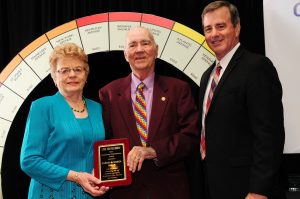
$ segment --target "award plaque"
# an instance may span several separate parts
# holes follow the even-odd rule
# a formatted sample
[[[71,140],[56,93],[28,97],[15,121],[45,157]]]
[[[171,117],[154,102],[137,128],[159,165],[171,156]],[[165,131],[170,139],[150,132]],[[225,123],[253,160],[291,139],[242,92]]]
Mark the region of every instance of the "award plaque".
[[[100,185],[105,186],[111,187],[118,186],[123,186],[131,184],[131,174],[126,164],[127,159],[127,155],[129,151],[129,142],[127,138],[121,139],[114,139],[99,141],[95,142],[94,147],[94,172],[96,177],[102,181]]]

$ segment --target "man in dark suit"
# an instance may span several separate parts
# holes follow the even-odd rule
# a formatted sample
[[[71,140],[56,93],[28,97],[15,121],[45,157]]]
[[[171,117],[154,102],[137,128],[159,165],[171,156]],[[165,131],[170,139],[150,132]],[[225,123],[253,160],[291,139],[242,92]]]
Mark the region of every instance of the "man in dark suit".
[[[284,132],[282,99],[282,88],[275,68],[270,60],[266,57],[249,52],[239,43],[240,28],[240,20],[237,8],[233,5],[225,1],[217,1],[211,3],[204,8],[202,15],[202,23],[205,37],[208,45],[215,52],[216,61],[202,76],[199,90],[201,113],[201,152],[206,180],[207,199],[260,199],[283,198],[285,196],[275,192],[284,144]]]
[[[110,197],[116,199],[164,199],[168,198],[177,199],[185,199],[189,198],[189,189],[184,159],[194,150],[197,145],[197,136],[199,133],[197,126],[199,119],[199,114],[196,107],[188,84],[175,78],[160,76],[154,73],[155,62],[158,52],[158,47],[154,40],[153,36],[146,28],[138,27],[130,30],[127,34],[124,53],[125,57],[131,68],[132,72],[127,77],[116,80],[103,87],[99,92],[100,100],[103,106],[103,119],[108,138],[128,138],[129,140],[131,149],[127,159],[129,168],[132,173],[133,180],[130,186],[113,188],[110,192]],[[141,108],[144,103],[146,104],[146,114],[140,114],[147,117],[141,120],[146,124],[138,124],[135,118],[137,110]],[[140,90],[136,87],[142,83],[145,85],[142,89],[143,94],[138,94]],[[138,95],[146,97],[144,100],[136,99]],[[145,131],[143,135],[138,134],[141,128]],[[137,100],[140,104],[136,105]]]

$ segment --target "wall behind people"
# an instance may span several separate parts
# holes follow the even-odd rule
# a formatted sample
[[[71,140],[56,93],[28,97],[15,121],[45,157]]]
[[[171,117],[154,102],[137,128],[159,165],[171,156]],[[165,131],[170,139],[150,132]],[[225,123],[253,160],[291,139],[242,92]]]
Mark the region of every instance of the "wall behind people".
[[[50,30],[60,25],[75,19],[82,17],[100,13],[122,11],[148,13],[176,21],[202,33],[201,20],[201,10],[211,1],[205,0],[175,0],[171,1],[167,0],[154,1],[148,0],[140,1],[130,0],[126,1],[122,0],[113,0],[109,1],[103,0],[83,1],[63,0],[49,0],[39,1],[29,0],[25,1],[11,0],[0,0],[0,71],[4,68],[15,55],[26,46],[35,39]],[[4,198],[25,198],[27,191],[28,177],[20,171],[19,160],[20,147],[22,141],[26,118],[31,101],[42,96],[53,94],[55,89],[48,75],[34,90],[26,99],[16,116],[11,127],[7,137],[2,162],[1,173],[3,192]],[[105,53],[98,53],[89,55],[89,61],[91,68],[91,73],[85,91],[85,95],[93,99],[97,100],[97,91],[99,88],[112,80],[126,75],[129,71],[127,64],[124,59],[122,52],[109,52]],[[237,6],[240,12],[242,25],[241,36],[241,41],[248,49],[259,53],[264,54],[264,35],[263,12],[262,1],[250,1],[252,0],[240,1],[231,1]],[[197,86],[184,75],[168,64],[160,60],[162,67],[157,70],[165,75],[175,76],[190,82],[193,88]],[[197,89],[193,89],[196,99],[197,93]],[[103,66],[108,70],[104,73]]]
[[[299,132],[300,126],[299,122],[300,112],[300,107],[298,104],[300,100],[299,92],[295,92],[300,84],[299,77],[300,72],[299,63],[300,28],[299,24],[300,18],[300,1],[289,1],[288,3],[277,0],[264,0],[264,17],[265,27],[266,55],[271,59],[278,70],[279,76],[281,79],[284,92],[283,97],[283,101],[285,109],[285,113],[290,113],[285,115],[285,124],[287,134],[286,135],[286,143],[284,153],[300,153],[300,136]]]
[[[265,0],[263,6],[264,18],[266,55],[272,60],[275,66],[277,66],[278,73],[282,83],[283,91],[283,100],[285,121],[286,139],[284,151],[286,160],[289,161],[284,165],[286,171],[288,171],[288,186],[290,191],[300,190],[299,160],[300,146],[300,136],[299,132],[300,126],[299,124],[300,110],[299,102],[300,98],[298,86],[300,82],[299,77],[300,70],[299,65],[299,61],[300,29],[299,23],[300,17],[300,1],[295,0],[293,1],[283,2],[279,0]],[[292,196],[296,194],[295,198],[299,198],[300,193],[288,192]]]

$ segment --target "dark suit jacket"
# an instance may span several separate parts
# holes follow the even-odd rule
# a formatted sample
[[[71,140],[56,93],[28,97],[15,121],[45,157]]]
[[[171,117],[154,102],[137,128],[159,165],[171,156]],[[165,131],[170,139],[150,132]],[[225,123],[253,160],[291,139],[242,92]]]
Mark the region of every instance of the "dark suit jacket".
[[[148,140],[149,145],[155,149],[157,154],[157,161],[151,160],[145,160],[141,170],[136,172],[132,175],[133,181],[131,186],[112,189],[110,194],[111,198],[136,199],[164,199],[168,198],[177,199],[184,199],[189,197],[187,177],[186,171],[183,160],[194,150],[197,142],[196,136],[199,132],[197,127],[198,117],[198,112],[193,99],[189,85],[182,81],[172,78],[155,75],[151,118],[149,123]],[[99,93],[100,100],[103,106],[103,119],[108,138],[128,138],[131,146],[141,146],[141,144],[137,130],[133,111],[130,88],[131,74],[127,77],[113,81],[101,89]]]
[[[274,182],[280,166],[281,156],[283,151],[284,139],[283,109],[281,100],[282,96],[282,88],[275,68],[268,58],[255,54],[249,52],[240,46],[232,58],[217,86],[208,112],[205,119],[206,139],[206,145],[207,153],[205,162],[207,169],[206,174],[208,178],[208,185],[210,193],[212,199],[240,199],[245,198],[246,194],[250,192],[271,196],[274,188]],[[202,107],[204,95],[208,80],[214,64],[202,75],[200,86],[200,107]]]

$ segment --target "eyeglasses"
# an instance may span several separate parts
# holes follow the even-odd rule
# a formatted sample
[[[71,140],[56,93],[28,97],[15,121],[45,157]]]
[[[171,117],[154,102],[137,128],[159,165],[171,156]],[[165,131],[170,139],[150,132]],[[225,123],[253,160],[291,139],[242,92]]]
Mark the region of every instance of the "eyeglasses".
[[[75,67],[73,68],[62,68],[59,70],[57,70],[57,72],[64,76],[68,76],[72,70],[76,75],[78,75],[82,74],[85,70],[85,68],[79,67]]]

